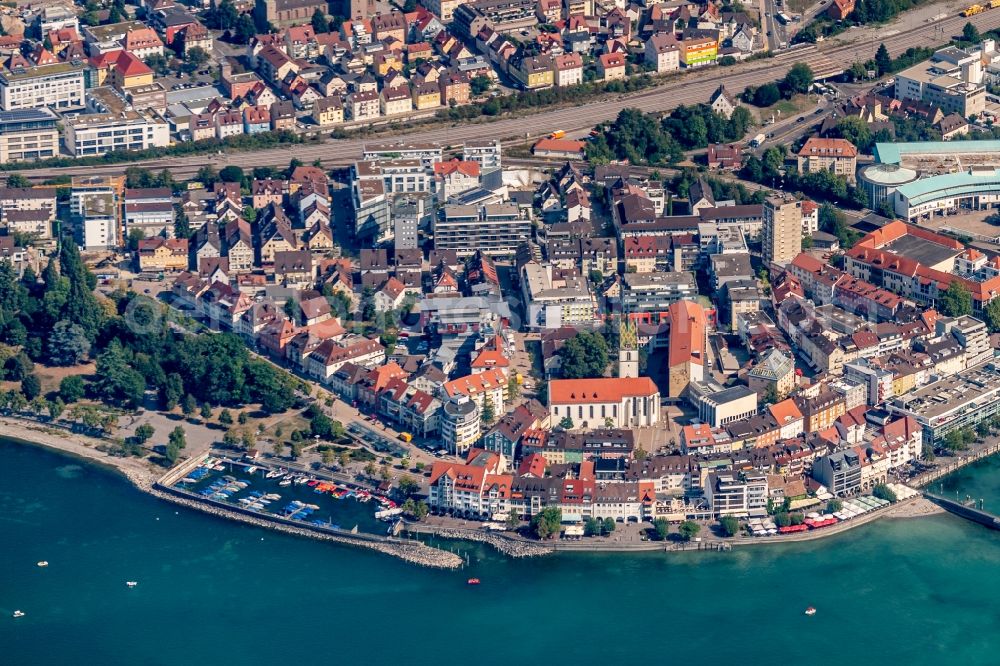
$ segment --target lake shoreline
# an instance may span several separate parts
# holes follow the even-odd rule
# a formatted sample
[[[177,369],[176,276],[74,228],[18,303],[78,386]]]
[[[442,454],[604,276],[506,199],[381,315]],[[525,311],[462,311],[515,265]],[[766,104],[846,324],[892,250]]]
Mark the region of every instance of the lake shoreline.
[[[101,440],[36,423],[24,421],[0,417],[0,434],[11,441],[26,446],[38,446],[81,461],[95,464],[106,470],[116,472],[125,478],[137,490],[162,500],[225,519],[298,536],[368,549],[398,558],[410,564],[445,569],[459,569],[464,561],[457,555],[422,544],[410,544],[360,540],[320,533],[242,514],[182,497],[176,496],[157,487],[157,482],[165,471],[137,458],[113,457],[99,450],[96,446],[106,444]]]
[[[361,547],[397,557],[409,563],[437,568],[454,569],[461,567],[463,561],[455,554],[425,545],[374,542],[324,534],[243,514],[170,493],[156,486],[165,471],[139,459],[115,457],[98,450],[97,445],[107,445],[102,440],[33,422],[2,417],[3,436],[23,444],[40,446],[117,472],[139,490],[160,499],[218,517],[300,536]],[[873,513],[817,531],[783,536],[779,538],[752,538],[724,539],[711,537],[699,542],[669,543],[652,541],[633,543],[606,541],[561,541],[543,542],[497,533],[487,533],[481,530],[449,528],[426,529],[427,526],[411,526],[412,531],[450,540],[485,543],[507,557],[537,557],[559,552],[685,552],[693,550],[717,551],[735,548],[799,543],[832,537],[883,519],[921,518],[946,513],[943,509],[920,495]]]

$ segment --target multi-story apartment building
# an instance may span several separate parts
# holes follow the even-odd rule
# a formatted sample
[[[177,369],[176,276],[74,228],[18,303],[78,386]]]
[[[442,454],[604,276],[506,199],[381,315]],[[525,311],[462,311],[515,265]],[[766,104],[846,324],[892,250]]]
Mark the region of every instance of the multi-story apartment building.
[[[444,23],[449,23],[453,20],[454,14],[458,7],[470,1],[468,0],[426,0],[423,4],[426,9],[438,17]]]
[[[470,256],[480,251],[490,256],[512,256],[520,243],[528,241],[531,237],[532,221],[513,202],[478,206],[456,205],[446,205],[434,221],[435,248],[441,250],[454,250],[460,256]]]
[[[59,143],[58,116],[48,108],[41,107],[34,109],[23,109],[15,111],[0,111],[0,163],[5,163],[49,158],[59,155]]]
[[[720,517],[725,515],[756,516],[765,515],[768,501],[768,483],[766,474],[752,471],[744,472],[721,471],[709,473],[704,489],[705,495],[713,514]]]
[[[70,198],[70,211],[77,241],[82,248],[89,250],[99,250],[117,247],[121,242],[121,201],[124,188],[124,177],[74,177],[72,184]]]
[[[482,28],[488,27],[500,34],[513,32],[537,25],[537,18],[535,14],[536,0],[475,0],[459,6],[454,12],[452,25],[456,35],[473,40]]]
[[[679,61],[684,67],[689,68],[711,64],[715,62],[718,54],[719,34],[718,30],[686,29],[683,33],[680,43]]]
[[[667,33],[655,33],[646,40],[644,47],[644,59],[646,63],[652,66],[657,73],[664,73],[678,70],[680,66],[680,52],[681,48],[674,35]]]
[[[801,225],[801,202],[785,198],[769,197],[764,204],[764,221],[762,233],[762,252],[765,263],[784,264],[793,260],[801,251],[802,230]]]
[[[64,125],[66,149],[75,156],[102,155],[112,151],[135,150],[143,150],[154,147],[165,147],[169,145],[169,127],[166,123],[133,111],[128,111],[118,114],[88,114],[80,116]]]
[[[694,298],[697,294],[697,285],[693,274],[688,272],[657,272],[653,273],[626,273],[622,286],[621,300],[624,310],[631,313],[646,312],[654,313],[666,312],[671,304],[679,300]]]
[[[47,107],[60,111],[84,108],[85,104],[84,64],[80,62],[61,62],[55,64],[21,67],[16,67],[12,70],[0,66],[0,110],[9,111]]]
[[[858,452],[852,449],[844,449],[819,458],[813,463],[812,474],[815,479],[824,484],[828,490],[836,496],[843,497],[855,494],[860,490],[862,482],[862,460]]]
[[[462,456],[478,441],[481,431],[481,421],[480,410],[473,400],[465,396],[457,396],[444,402],[439,416],[440,436],[445,448],[452,454]]]
[[[596,303],[586,279],[577,271],[560,271],[550,263],[542,264],[536,261],[529,261],[521,268],[521,282],[522,294],[526,304],[527,326],[533,330],[558,328],[564,325],[583,324],[591,324],[595,321]]]
[[[857,149],[851,142],[844,139],[811,137],[804,143],[797,156],[799,173],[812,173],[828,171],[836,175],[842,176],[851,184],[856,183],[856,169]]]

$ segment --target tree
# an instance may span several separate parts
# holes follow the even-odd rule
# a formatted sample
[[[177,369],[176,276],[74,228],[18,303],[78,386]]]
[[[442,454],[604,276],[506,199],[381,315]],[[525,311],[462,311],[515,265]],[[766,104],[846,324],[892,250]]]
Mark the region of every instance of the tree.
[[[739,532],[739,520],[733,516],[726,515],[721,517],[719,521],[721,529],[724,535],[728,537],[733,537]]]
[[[471,79],[470,86],[472,94],[477,96],[485,93],[492,87],[493,83],[490,77],[483,75],[477,75]]]
[[[781,400],[780,396],[778,392],[776,383],[769,383],[761,399],[764,404],[775,404]]]
[[[599,536],[602,531],[602,522],[593,517],[588,517],[584,523],[584,532],[585,536]]]
[[[424,519],[429,514],[429,508],[425,501],[418,501],[413,504],[413,508],[409,513],[415,520],[420,521]]]
[[[669,521],[664,518],[659,518],[653,521],[654,530],[659,540],[666,540],[669,535],[670,530]]]
[[[699,524],[693,521],[684,521],[679,526],[678,531],[684,541],[688,541],[697,535],[701,528]]]
[[[833,499],[828,501],[826,509],[827,513],[835,513],[841,511],[843,507],[843,502],[837,499]]]
[[[781,99],[781,92],[777,84],[772,83],[768,83],[755,88],[748,88],[744,96],[751,104],[762,108],[771,106]],[[749,97],[746,96],[749,92]]]
[[[238,423],[241,425],[245,425],[248,421],[248,417],[246,413],[246,412],[241,411],[238,416]]]
[[[884,43],[880,43],[874,58],[875,68],[879,76],[889,73],[893,70],[893,64],[892,59]]]
[[[34,371],[34,364],[28,356],[23,351],[7,359],[4,365],[4,373],[7,380],[12,381],[21,381]]]
[[[329,22],[325,14],[321,9],[317,7],[314,12],[311,18],[311,24],[315,34],[321,34],[329,32]]]
[[[188,50],[184,55],[186,63],[196,69],[207,63],[209,59],[209,54],[202,48],[197,46]]]
[[[140,228],[132,227],[128,233],[126,246],[128,251],[135,252],[139,249],[139,242],[145,238],[145,232]]]
[[[165,455],[168,462],[172,465],[178,461],[180,454],[180,448],[173,443],[169,443],[166,448]]]
[[[323,448],[321,455],[321,459],[324,466],[331,467],[335,459],[334,451],[330,448]]]
[[[373,478],[377,469],[373,462],[370,461],[366,463],[364,469],[364,473],[368,478]]]
[[[491,398],[487,394],[484,398],[483,408],[481,416],[481,419],[484,425],[491,425],[496,417],[495,409]]]
[[[182,413],[186,416],[192,416],[196,410],[197,406],[196,399],[189,392],[184,398],[181,404]]]
[[[48,402],[48,411],[51,419],[55,420],[59,418],[65,409],[65,403],[58,397],[53,400]]]
[[[218,419],[219,423],[223,425],[228,426],[232,425],[233,419],[231,413],[228,409],[224,408],[220,413]]]
[[[31,188],[33,185],[31,181],[26,177],[18,173],[10,173],[6,179],[7,187],[12,188]]]
[[[841,138],[849,141],[857,147],[860,152],[869,153],[874,142],[874,138],[871,130],[868,125],[862,118],[855,116],[848,116],[839,120],[835,129],[835,134]]]
[[[802,61],[792,66],[782,81],[782,86],[789,96],[796,93],[803,94],[808,93],[814,81],[814,76],[810,67]]]
[[[178,449],[184,449],[186,446],[186,436],[184,428],[181,426],[176,426],[170,433],[168,437],[168,443],[172,445],[176,445]]]
[[[219,173],[219,177],[222,182],[229,183],[243,183],[245,177],[242,168],[231,165],[223,168]]]
[[[562,429],[567,430],[572,430],[575,426],[574,422],[571,417],[567,416],[560,421],[559,425]]]
[[[256,27],[251,17],[243,13],[237,21],[233,34],[233,41],[238,44],[247,44],[256,34]]]
[[[85,393],[85,384],[82,376],[78,375],[71,375],[65,377],[60,381],[59,394],[63,401],[67,403],[74,403],[81,399]]]
[[[145,423],[140,425],[136,428],[134,436],[137,442],[141,445],[146,443],[155,433],[155,427],[147,423]]]
[[[187,215],[178,205],[175,209],[174,233],[175,237],[186,239],[190,238],[192,234],[192,230]]]
[[[786,527],[791,525],[791,519],[787,511],[780,511],[774,515],[775,523],[778,527]]]
[[[953,280],[943,294],[940,294],[938,301],[938,308],[942,315],[951,317],[955,317],[972,314],[972,299],[971,294],[968,288],[958,280]]]
[[[96,379],[91,386],[95,395],[104,402],[112,404],[122,403],[130,407],[137,407],[142,403],[146,387],[146,381],[142,374],[133,368],[133,359],[116,338],[108,346],[97,358],[96,369]]]
[[[967,22],[963,27],[963,33],[962,31],[963,41],[972,44],[976,44],[980,42],[982,38],[977,28],[971,22]]]
[[[40,395],[41,391],[41,384],[40,380],[36,374],[30,374],[21,380],[21,392],[29,401],[34,399]]]
[[[885,484],[878,484],[873,489],[872,493],[874,497],[893,503],[897,501],[897,495]]]
[[[942,447],[949,451],[953,452],[966,450],[968,446],[960,429],[956,429],[948,432],[945,436]]]
[[[212,410],[211,406],[207,403],[203,403],[200,407],[200,416],[205,420],[211,419],[212,415]]]
[[[922,444],[922,457],[925,461],[929,462],[933,462],[936,458],[933,445],[929,442],[925,441]]]
[[[408,475],[404,474],[400,478],[398,482],[398,488],[401,494],[408,497],[416,493],[420,489],[420,485],[418,482]]]
[[[613,518],[608,517],[603,520],[602,531],[605,534],[609,535],[613,533],[616,528],[616,524]]]
[[[508,380],[507,384],[508,392],[508,396],[511,401],[516,400],[520,395],[521,388],[516,376],[512,375]],[[997,302],[1000,302],[999,298]]]
[[[539,539],[547,539],[552,538],[560,533],[562,520],[562,512],[560,508],[556,507],[546,507],[532,518],[531,527],[534,532]]]
[[[559,351],[560,361],[560,370],[563,377],[570,379],[602,377],[609,361],[607,345],[603,336],[597,332],[581,331],[567,341]]]

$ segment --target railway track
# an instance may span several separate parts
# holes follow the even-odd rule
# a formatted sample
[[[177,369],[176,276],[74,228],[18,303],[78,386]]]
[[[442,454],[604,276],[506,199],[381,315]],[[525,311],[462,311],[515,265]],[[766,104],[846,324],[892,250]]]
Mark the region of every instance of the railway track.
[[[210,164],[219,168],[229,165],[251,168],[258,166],[284,167],[293,157],[309,164],[318,159],[325,167],[344,166],[358,159],[365,143],[397,141],[457,145],[468,140],[499,140],[509,145],[546,135],[556,129],[578,131],[612,119],[624,108],[637,108],[645,112],[663,112],[681,105],[705,101],[721,82],[736,94],[752,85],[758,85],[781,78],[793,64],[822,58],[846,67],[855,62],[873,58],[878,44],[869,39],[856,43],[827,47],[808,47],[780,54],[771,59],[750,63],[730,73],[714,68],[692,73],[649,90],[571,107],[564,107],[520,117],[505,118],[493,122],[431,127],[388,137],[332,140],[317,144],[286,146],[258,151],[155,159],[119,164],[25,170],[23,174],[38,181],[60,176],[118,174],[129,166],[139,166],[155,171],[168,168],[177,178],[190,178],[204,165]],[[965,23],[970,22],[983,32],[1000,27],[1000,11],[989,11],[968,18],[953,16],[934,24],[946,34],[959,34]],[[928,33],[927,26],[919,26],[881,39],[892,55],[897,55],[908,48],[927,45]]]

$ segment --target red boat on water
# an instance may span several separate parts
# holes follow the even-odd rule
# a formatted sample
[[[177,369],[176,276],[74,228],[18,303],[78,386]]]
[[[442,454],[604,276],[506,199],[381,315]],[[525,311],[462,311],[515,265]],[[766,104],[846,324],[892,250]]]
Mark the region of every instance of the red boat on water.
[[[470,578],[466,581],[468,585],[479,585],[480,583],[480,579],[476,578]]]

